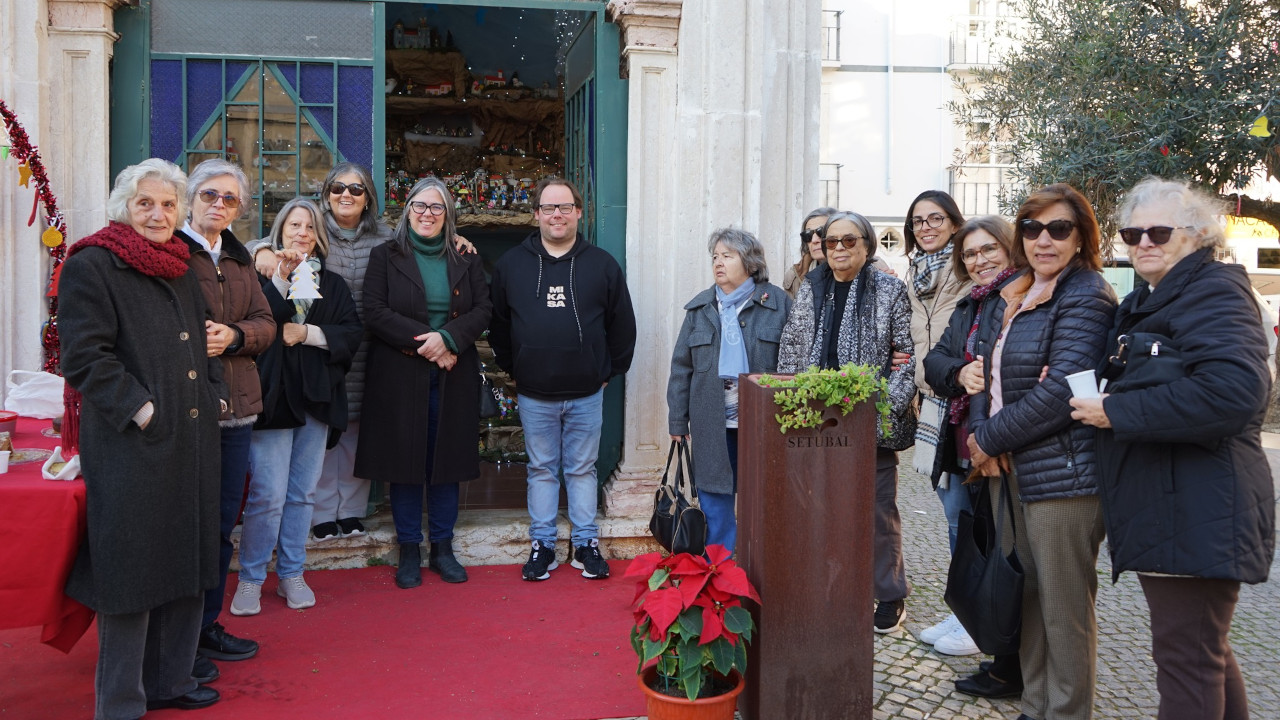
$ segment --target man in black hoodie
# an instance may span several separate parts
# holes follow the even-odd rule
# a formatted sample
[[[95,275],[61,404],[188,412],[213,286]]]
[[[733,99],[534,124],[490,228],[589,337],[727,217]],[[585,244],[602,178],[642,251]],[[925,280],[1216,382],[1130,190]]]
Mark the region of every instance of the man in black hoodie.
[[[598,491],[596,469],[602,421],[603,390],[610,378],[630,369],[637,329],[623,270],[611,255],[576,235],[582,212],[582,197],[569,181],[547,177],[536,186],[532,199],[540,229],[500,259],[493,269],[491,289],[493,312],[489,339],[497,361],[516,386],[528,457],[528,504],[531,520],[532,552],[522,571],[524,580],[545,580],[558,565],[555,558],[556,524],[561,469],[567,489],[572,536],[571,564],[587,578],[608,578],[610,568],[600,555],[596,519]]]

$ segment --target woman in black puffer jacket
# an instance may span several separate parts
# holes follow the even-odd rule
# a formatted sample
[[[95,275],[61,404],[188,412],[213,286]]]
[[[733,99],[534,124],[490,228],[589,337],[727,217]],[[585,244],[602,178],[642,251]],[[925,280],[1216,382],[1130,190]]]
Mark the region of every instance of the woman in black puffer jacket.
[[[1020,501],[1013,506],[1016,545],[1025,573],[1020,655],[1023,678],[1022,713],[1031,719],[1092,717],[1097,633],[1094,606],[1097,585],[1096,558],[1103,535],[1093,429],[1071,419],[1067,375],[1096,368],[1102,357],[1116,304],[1113,290],[1100,274],[1100,233],[1092,208],[1078,190],[1056,183],[1031,194],[1018,211],[1014,263],[1029,265],[1032,271],[1002,288],[997,312],[1003,320],[980,329],[976,354],[987,358],[987,393],[972,396],[968,445],[973,466],[992,478],[1000,475],[1000,466],[1009,471],[990,488],[995,495],[1005,478]]]
[[[1259,436],[1270,393],[1267,344],[1245,270],[1214,260],[1214,249],[1225,244],[1219,202],[1182,184],[1149,177],[1132,190],[1121,206],[1119,217],[1136,271],[1150,285],[1133,291],[1120,305],[1105,372],[1110,393],[1098,399],[1073,399],[1074,417],[1098,428],[1100,486],[1115,579],[1124,570],[1136,571],[1151,612],[1152,652],[1156,664],[1160,720],[1249,717],[1245,686],[1228,639],[1240,584],[1265,582],[1275,553],[1275,493],[1269,465]]]

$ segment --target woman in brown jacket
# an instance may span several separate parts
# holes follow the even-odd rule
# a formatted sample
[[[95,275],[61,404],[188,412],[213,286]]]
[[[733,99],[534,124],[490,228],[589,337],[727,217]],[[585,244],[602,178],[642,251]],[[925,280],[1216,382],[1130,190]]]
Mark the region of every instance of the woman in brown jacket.
[[[205,322],[208,357],[220,357],[230,396],[229,407],[220,415],[221,445],[220,546],[218,585],[206,592],[200,640],[193,675],[202,682],[210,682],[220,674],[210,658],[232,661],[250,658],[258,651],[258,643],[230,635],[217,620],[222,608],[226,580],[233,548],[230,536],[236,524],[244,494],[252,426],[262,408],[262,392],[254,357],[268,347],[275,335],[276,327],[247,251],[229,228],[242,215],[250,197],[246,175],[239,167],[219,158],[204,161],[192,171],[187,188],[188,217],[184,226],[174,234],[185,242],[190,252],[188,264],[197,278],[211,317]]]

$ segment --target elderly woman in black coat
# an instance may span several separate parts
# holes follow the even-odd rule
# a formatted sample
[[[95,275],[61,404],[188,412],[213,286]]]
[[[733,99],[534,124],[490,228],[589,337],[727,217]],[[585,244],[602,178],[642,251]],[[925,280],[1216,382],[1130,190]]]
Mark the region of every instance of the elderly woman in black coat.
[[[996,309],[1000,321],[979,329],[975,354],[985,357],[986,391],[971,397],[968,449],[973,466],[990,479],[990,492],[998,498],[1005,480],[1018,502],[1012,503],[1016,546],[1025,574],[1020,651],[1023,715],[1030,718],[1091,718],[1096,678],[1097,627],[1094,611],[1097,583],[1096,558],[1104,532],[1097,488],[1098,464],[1092,429],[1070,419],[1068,375],[1095,368],[1101,358],[1115,306],[1114,292],[1101,275],[1100,231],[1092,208],[1078,190],[1059,183],[1031,193],[1018,210],[1013,262],[1031,269],[1003,287]]]
[[[905,613],[905,597],[909,594],[901,543],[901,521],[897,503],[897,451],[911,445],[916,429],[914,372],[917,358],[910,356],[903,364],[893,365],[894,351],[912,348],[910,304],[904,282],[871,266],[878,243],[871,222],[857,213],[841,212],[830,215],[821,233],[826,261],[806,275],[780,339],[778,371],[791,374],[814,366],[833,368],[852,362],[881,369],[889,383],[890,431],[878,430],[876,460],[876,495],[874,543],[874,594],[878,602],[874,623],[876,633],[889,633],[901,627]]]
[[[320,210],[311,199],[297,198],[286,203],[276,216],[268,241],[275,250],[278,266],[272,278],[260,277],[261,286],[278,328],[272,344],[257,359],[263,393],[263,408],[253,430],[250,447],[252,476],[241,538],[239,583],[229,611],[238,617],[260,613],[260,597],[272,551],[276,551],[277,592],[292,610],[313,607],[316,600],[303,575],[314,498],[330,430],[343,431],[347,422],[346,375],[364,332],[350,290],[340,276],[324,268],[328,245]]]
[[[1115,580],[1122,571],[1136,571],[1149,607],[1161,720],[1200,718],[1244,719],[1249,716],[1245,686],[1228,639],[1240,584],[1265,582],[1274,556],[1275,506],[1273,479],[1259,438],[1270,392],[1268,349],[1247,275],[1241,266],[1216,262],[1213,251],[1226,243],[1217,216],[1226,212],[1216,200],[1183,184],[1149,177],[1130,191],[1117,214],[1134,268],[1147,284],[1128,295],[1118,309],[1103,375],[1110,380],[1101,399],[1072,399],[1073,417],[1097,428],[1101,494]]]
[[[95,719],[138,718],[151,709],[204,707],[218,701],[219,693],[192,678],[205,592],[218,583],[220,452],[218,417],[227,400],[220,360],[206,355],[206,306],[195,274],[187,269],[188,247],[173,234],[183,213],[186,177],[173,163],[151,158],[120,172],[107,204],[110,225],[72,245],[59,280],[61,368],[70,390],[63,443],[79,446],[87,497],[87,532],[66,587],[67,594],[98,612],[99,653],[95,685]]]
[[[741,373],[772,372],[776,370],[779,340],[791,307],[791,298],[780,288],[767,282],[769,274],[760,242],[748,232],[727,227],[713,232],[708,243],[715,285],[695,296],[684,308],[686,312],[673,354],[667,392],[669,431],[673,440],[692,439],[692,462],[697,468],[696,485],[708,525],[707,544],[719,544],[734,553],[737,529],[735,507],[737,473],[738,377]]]
[[[423,504],[426,497],[430,549],[428,567],[450,583],[467,581],[466,569],[455,558],[452,542],[459,506],[459,482],[479,477],[478,429],[480,364],[475,342],[488,326],[492,306],[479,255],[460,253],[455,243],[455,203],[444,184],[433,176],[416,183],[391,240],[371,251],[365,283],[366,324],[374,336],[369,351],[365,395],[368,407],[378,409],[364,418],[358,443],[355,474],[389,483],[392,515],[400,548],[396,584],[405,589],[420,585]]]

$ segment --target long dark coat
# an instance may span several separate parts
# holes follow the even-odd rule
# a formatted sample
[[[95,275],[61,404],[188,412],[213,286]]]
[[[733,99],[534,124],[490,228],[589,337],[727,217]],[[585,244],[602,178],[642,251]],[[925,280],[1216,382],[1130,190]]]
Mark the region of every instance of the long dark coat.
[[[171,281],[142,275],[105,248],[87,247],[66,259],[59,282],[61,366],[66,381],[82,393],[80,456],[86,485],[88,538],[81,544],[66,590],[71,597],[104,614],[142,612],[179,598],[199,596],[218,583],[220,462],[219,397],[227,399],[218,358],[206,358],[204,299],[193,271]],[[131,418],[150,400],[155,410],[146,430],[140,430]]]
[[[393,241],[375,248],[371,253],[364,286],[365,326],[375,335],[369,349],[363,412],[354,473],[360,477],[388,482],[423,484],[427,482],[428,401],[431,363],[415,352],[421,343],[413,337],[438,329],[429,325],[425,288],[414,256],[396,251]],[[463,482],[479,476],[478,428],[479,360],[474,344],[488,325],[492,307],[480,257],[468,253],[460,261],[448,260],[450,295],[449,321],[440,329],[448,332],[458,347],[458,361],[451,371],[440,373],[440,407],[431,483]]]

